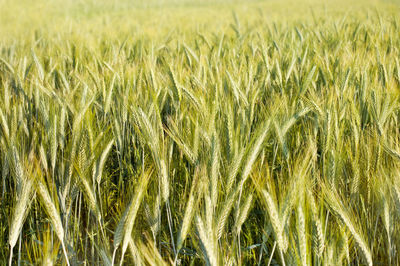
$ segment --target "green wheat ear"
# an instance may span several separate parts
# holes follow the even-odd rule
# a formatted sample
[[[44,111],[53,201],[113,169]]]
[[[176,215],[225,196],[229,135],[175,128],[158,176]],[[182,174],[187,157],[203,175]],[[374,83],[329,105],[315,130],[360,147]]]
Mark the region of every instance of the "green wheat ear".
[[[143,176],[141,176],[134,195],[132,199],[125,212],[121,218],[116,229],[114,237],[114,248],[113,263],[114,261],[115,253],[119,246],[122,245],[122,253],[121,260],[120,264],[122,265],[125,253],[129,243],[131,236],[136,217],[141,203],[141,201],[144,196],[150,177],[152,173],[152,170],[148,170]]]

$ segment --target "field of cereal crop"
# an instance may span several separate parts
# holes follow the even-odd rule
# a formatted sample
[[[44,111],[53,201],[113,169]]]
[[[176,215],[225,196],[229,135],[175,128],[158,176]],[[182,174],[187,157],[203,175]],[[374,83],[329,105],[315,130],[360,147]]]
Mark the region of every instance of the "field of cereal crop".
[[[396,0],[335,1],[331,0],[251,0],[245,1],[223,0],[118,0],[36,0],[0,0],[0,261],[2,265],[377,265],[400,265],[400,58],[400,2]]]

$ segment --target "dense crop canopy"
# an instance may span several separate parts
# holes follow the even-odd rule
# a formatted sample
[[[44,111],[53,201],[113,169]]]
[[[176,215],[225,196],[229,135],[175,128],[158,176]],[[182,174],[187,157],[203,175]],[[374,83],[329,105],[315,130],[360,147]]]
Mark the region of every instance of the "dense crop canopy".
[[[47,4],[48,15],[38,16],[41,0],[25,9],[25,17],[15,11],[30,3],[18,1],[6,7],[7,1],[1,2],[0,36],[0,213],[0,259],[2,263],[90,265],[142,264],[209,265],[336,265],[361,264],[399,265],[400,247],[400,164],[400,23],[396,1],[373,4],[352,3],[354,12],[346,14],[331,0],[323,5],[308,0],[304,5],[288,1],[249,1],[246,5],[235,2],[153,1],[133,4],[126,1],[55,1]],[[148,15],[160,16],[158,23]]]

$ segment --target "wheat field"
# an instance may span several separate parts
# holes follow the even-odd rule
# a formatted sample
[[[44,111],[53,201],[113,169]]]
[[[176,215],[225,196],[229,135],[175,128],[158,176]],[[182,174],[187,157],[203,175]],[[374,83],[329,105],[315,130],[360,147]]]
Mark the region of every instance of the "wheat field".
[[[7,265],[400,265],[400,258],[400,2],[395,0],[365,1],[304,0],[300,1],[166,0],[134,1],[54,0],[0,0],[0,264]]]

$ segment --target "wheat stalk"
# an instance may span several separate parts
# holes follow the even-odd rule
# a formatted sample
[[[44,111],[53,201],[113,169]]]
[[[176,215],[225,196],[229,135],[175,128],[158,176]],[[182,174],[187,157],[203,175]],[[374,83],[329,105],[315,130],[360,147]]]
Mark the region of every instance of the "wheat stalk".
[[[141,177],[136,190],[134,196],[131,201],[126,210],[126,215],[123,215],[117,227],[117,233],[123,231],[122,236],[123,237],[119,237],[119,234],[115,234],[116,238],[114,240],[114,254],[121,242],[122,242],[122,248],[121,265],[122,265],[126,249],[127,249],[131,236],[134,224],[140,205],[148,184],[152,171],[150,170],[145,173],[145,175]],[[124,229],[118,229],[122,227]]]
[[[56,208],[54,203],[49,194],[47,189],[41,180],[39,179],[36,183],[36,189],[42,200],[43,204],[45,207],[47,213],[50,217],[54,230],[61,243],[67,264],[67,265],[71,265],[69,264],[68,255],[65,247],[64,238],[64,231],[61,219],[59,213]]]

